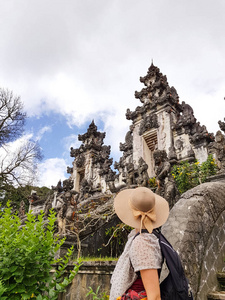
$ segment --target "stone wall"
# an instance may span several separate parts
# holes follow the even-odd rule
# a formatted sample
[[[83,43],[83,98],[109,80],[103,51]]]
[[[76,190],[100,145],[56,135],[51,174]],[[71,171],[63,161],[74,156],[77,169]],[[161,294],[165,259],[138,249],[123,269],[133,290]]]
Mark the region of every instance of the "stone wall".
[[[225,249],[225,225],[224,221],[225,217],[225,180],[222,181],[205,183],[190,190],[183,194],[180,199],[170,212],[170,216],[163,228],[163,232],[168,239],[180,255],[187,275],[189,279],[196,300],[201,300],[205,299],[208,292],[217,288],[216,273],[224,267]]]
[[[212,290],[220,290],[218,283],[217,277],[215,276],[218,271],[222,271],[224,265],[225,253],[225,230],[224,226],[225,222],[225,210],[219,218],[216,223],[213,229],[206,248],[206,252],[203,261],[202,268],[200,276],[200,283],[198,291],[198,299],[207,299],[207,293]]]
[[[94,298],[90,296],[86,298],[86,295],[89,291],[90,286],[95,292],[100,285],[100,291],[109,294],[110,288],[110,279],[116,263],[115,261],[105,261],[107,262],[100,261],[97,262],[91,261],[89,262],[84,262],[80,269],[78,273],[75,277],[71,285],[68,286],[66,292],[62,294],[58,298],[58,300],[82,300],[86,299],[89,300]]]

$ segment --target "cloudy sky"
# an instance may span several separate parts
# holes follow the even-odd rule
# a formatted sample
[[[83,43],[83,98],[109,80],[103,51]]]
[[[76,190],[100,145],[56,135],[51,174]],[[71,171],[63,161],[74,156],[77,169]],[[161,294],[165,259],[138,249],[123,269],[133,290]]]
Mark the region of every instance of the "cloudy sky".
[[[28,117],[25,134],[31,135],[40,143],[44,157],[39,167],[40,177],[39,186],[47,186],[56,185],[59,179],[67,179],[66,167],[73,165],[69,154],[71,146],[78,147],[77,135],[85,133],[93,118],[100,131],[106,131],[105,145],[111,145],[111,156],[116,160],[120,158],[119,143],[124,141],[124,137],[129,128],[130,122],[125,119],[126,108],[133,110],[141,103],[134,96],[135,89],[139,91],[144,87],[139,81],[139,76],[145,76],[152,60],[168,78],[169,85],[175,87],[181,99],[192,106],[197,120],[206,126],[209,132],[215,132],[219,129],[218,120],[223,120],[225,116],[225,62],[224,58],[225,48],[224,30],[225,26],[225,0],[217,0],[100,0],[0,0],[0,87],[12,90],[15,95],[20,95],[25,107]]]

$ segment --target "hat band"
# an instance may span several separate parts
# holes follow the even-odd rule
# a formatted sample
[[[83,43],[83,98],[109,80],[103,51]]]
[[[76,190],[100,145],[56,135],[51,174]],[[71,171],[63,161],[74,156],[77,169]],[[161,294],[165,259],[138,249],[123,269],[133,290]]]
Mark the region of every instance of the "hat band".
[[[133,213],[135,219],[137,219],[141,217],[140,231],[141,233],[142,225],[147,229],[149,233],[152,233],[153,229],[153,224],[151,223],[156,221],[155,206],[153,208],[146,212],[141,211],[134,206],[131,202],[129,203]]]

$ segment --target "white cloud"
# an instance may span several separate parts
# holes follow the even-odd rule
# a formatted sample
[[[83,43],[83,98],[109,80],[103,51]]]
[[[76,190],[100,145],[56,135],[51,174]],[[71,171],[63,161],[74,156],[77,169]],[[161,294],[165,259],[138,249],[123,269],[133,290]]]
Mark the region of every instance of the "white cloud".
[[[51,126],[45,126],[41,128],[38,132],[35,138],[36,141],[40,141],[45,133],[47,132],[51,132],[52,130]]]
[[[68,153],[68,149],[72,148],[71,147],[75,148],[79,148],[81,144],[81,143],[78,139],[78,135],[74,134],[70,134],[72,135],[65,137],[62,141],[62,142],[64,146],[65,151]]]
[[[63,181],[64,179],[68,178],[68,176],[66,177],[65,173],[67,168],[67,165],[64,159],[58,158],[51,158],[53,159],[48,159],[43,162],[39,164],[38,171],[38,176],[39,180],[35,183],[39,186],[45,186],[49,188],[53,185],[55,185],[56,186],[59,180]]]
[[[106,135],[105,144],[112,146],[111,151],[117,160],[119,156],[119,143],[123,141],[131,123],[125,119],[126,108],[133,110],[141,103],[134,96],[134,90],[140,91],[144,86],[139,81],[139,76],[145,76],[152,59],[168,79],[169,84],[177,89],[180,99],[191,105],[198,121],[207,126],[208,130],[215,132],[218,128],[218,120],[224,117],[225,60],[223,58],[225,51],[224,29],[225,25],[224,11],[225,7],[224,0],[213,1],[208,0],[188,1],[173,0],[166,2],[162,0],[156,1],[117,0],[113,1],[97,0],[88,0],[84,1],[72,0],[62,1],[58,0],[20,1],[12,0],[6,2],[2,1],[1,6],[0,35],[4,42],[0,48],[0,81],[2,86],[13,90],[15,94],[20,95],[25,104],[25,109],[29,115],[38,117],[44,113],[53,112],[64,115],[69,125],[81,126],[92,119],[103,122]],[[50,129],[46,127],[40,134],[39,138]]]

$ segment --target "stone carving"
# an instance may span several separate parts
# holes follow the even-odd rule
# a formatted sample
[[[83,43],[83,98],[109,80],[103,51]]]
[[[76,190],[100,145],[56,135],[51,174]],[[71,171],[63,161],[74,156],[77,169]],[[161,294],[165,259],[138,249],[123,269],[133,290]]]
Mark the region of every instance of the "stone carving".
[[[111,164],[112,165],[113,160],[112,158],[107,160],[106,160],[101,164],[98,172],[100,176],[101,174],[101,176],[103,175],[107,175],[110,169]]]
[[[190,142],[194,144],[199,144],[197,145],[201,146],[202,142],[205,141],[208,143],[214,140],[214,138],[213,134],[209,134],[207,130],[205,125],[201,126],[199,121],[192,126],[192,127],[190,139]]]
[[[78,140],[83,142],[85,150],[87,149],[91,149],[92,148],[96,150],[99,150],[103,143],[103,139],[105,138],[105,132],[101,132],[97,131],[97,127],[94,122],[93,120],[91,124],[90,124],[88,129],[86,133],[82,135],[78,135]]]
[[[175,148],[173,144],[169,147],[169,151],[168,156],[169,161],[174,163],[177,162],[177,157]]]
[[[66,201],[63,201],[63,203],[59,210],[57,215],[58,229],[58,234],[61,235],[65,235],[66,233],[66,217],[67,205]]]
[[[28,199],[29,199],[30,203],[33,204],[35,204],[33,203],[39,200],[39,198],[37,195],[37,193],[34,189],[33,191],[32,189],[31,194]]]
[[[18,215],[20,219],[24,218],[25,216],[25,202],[22,200],[20,203],[20,205]]]
[[[69,179],[65,179],[63,182],[63,189],[64,191],[68,191],[72,189],[73,189],[74,183],[72,179],[70,177]]]
[[[153,128],[157,128],[159,127],[157,115],[155,114],[150,114],[152,115],[145,116],[141,122],[139,132],[140,136],[141,135],[147,131],[148,131]]]
[[[110,156],[111,146],[103,145],[103,140],[105,137],[105,133],[97,131],[97,127],[93,120],[88,128],[86,133],[82,135],[78,135],[78,139],[82,142],[81,146],[77,149],[72,148],[70,153],[72,157],[75,157],[73,164],[74,168],[73,172],[76,174],[82,174],[82,179],[84,176],[84,180],[80,182],[78,188],[79,188],[80,196],[79,198],[81,202],[82,197],[87,197],[92,194],[96,192],[100,192],[102,188],[102,182],[110,171],[113,160]],[[71,176],[75,183],[81,180],[76,178],[77,175],[73,176],[73,173]]]
[[[218,121],[219,126],[221,130],[225,133],[225,122],[220,121]],[[225,121],[225,117],[224,120]]]
[[[51,186],[52,190],[57,191],[55,192],[60,193],[64,190],[63,189],[62,185],[61,180],[59,180],[56,186],[52,186],[52,188]]]
[[[215,141],[210,143],[209,146],[209,154],[213,154],[214,156],[219,169],[220,169],[220,172],[224,172],[225,170],[225,137],[222,133],[221,131],[217,131],[215,138]]]
[[[65,235],[67,236],[72,234],[73,236],[75,217],[76,211],[78,198],[79,194],[74,191],[65,191],[67,192],[63,192],[59,200],[60,200],[60,205],[56,208],[58,211],[57,215],[58,227],[58,234],[61,235]]]
[[[132,130],[129,130],[126,134],[125,139],[125,143],[120,143],[120,151],[127,151],[132,149],[133,147],[133,135]]]
[[[91,193],[92,187],[91,183],[86,180],[88,179],[83,178],[80,184],[80,196],[79,198],[81,199],[85,197],[87,198],[90,193]]]
[[[65,214],[66,224],[66,232],[69,232],[70,235],[73,232],[74,228],[75,219],[77,204],[77,195],[79,194],[70,194],[69,198],[71,199],[67,200],[67,209]]]
[[[138,184],[139,186],[143,186],[148,187],[149,185],[149,178],[147,170],[148,170],[148,166],[142,157],[141,156],[138,162]]]
[[[156,193],[165,198],[169,203],[171,209],[176,202],[179,196],[179,194],[176,185],[172,176],[170,173],[171,169],[171,166],[168,160],[167,155],[165,150],[156,150],[153,152],[153,156],[155,161],[155,171],[157,184],[158,186],[156,190]]]
[[[175,147],[178,151],[182,151],[184,147],[184,142],[182,138],[180,136],[179,139],[178,138],[175,142]]]
[[[67,172],[68,174],[72,174],[73,172],[73,168],[68,166],[67,167]]]
[[[85,162],[85,156],[82,154],[81,154],[77,156],[75,163],[78,168],[80,168],[84,166]]]
[[[115,185],[116,172],[111,170],[111,168],[108,173],[106,175],[105,180],[108,185],[111,192],[113,193],[117,192],[117,189]]]
[[[135,97],[140,99],[141,102],[144,103],[143,98],[147,95],[149,99],[149,100],[153,102],[152,104],[163,104],[167,101],[168,101],[174,104],[178,104],[179,100],[179,98],[175,88],[173,87],[169,87],[166,75],[164,75],[160,72],[159,68],[153,65],[153,63],[152,63],[145,77],[140,77],[140,82],[143,82],[147,87],[142,89],[141,92],[135,92]]]
[[[180,114],[177,122],[175,126],[175,127],[177,130],[181,128],[186,126],[187,127],[186,130],[192,125],[195,124],[196,120],[194,116],[194,113],[192,107],[184,102],[183,100],[181,105],[182,109],[182,114]]]
[[[136,184],[135,176],[135,172],[134,165],[132,162],[130,162],[126,164],[126,172],[127,170],[126,179],[126,183],[127,187],[131,187],[131,186]]]
[[[109,171],[112,164],[113,160],[114,159],[110,158],[109,159],[111,148],[112,147],[108,146],[105,145],[101,147],[101,151],[98,152],[93,158],[93,164],[96,164],[98,169],[98,172],[101,176],[107,174]]]
[[[52,201],[51,197],[48,197],[45,202],[44,205],[44,216],[47,217],[48,216],[50,211],[52,208]]]

